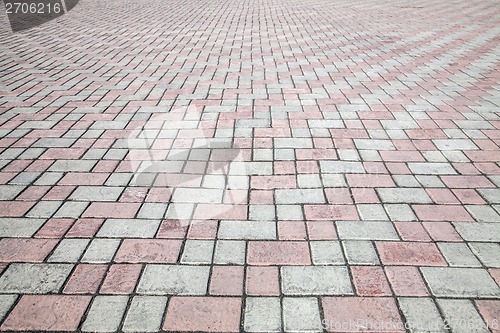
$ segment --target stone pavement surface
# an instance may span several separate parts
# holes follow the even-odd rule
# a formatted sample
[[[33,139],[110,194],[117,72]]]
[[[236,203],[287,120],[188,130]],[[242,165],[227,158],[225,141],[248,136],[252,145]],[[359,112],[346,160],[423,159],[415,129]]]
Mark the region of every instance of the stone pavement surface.
[[[113,331],[292,332],[426,332],[500,332],[500,71],[500,7],[498,1],[460,0],[324,0],[180,1],[82,0],[70,13],[33,29],[13,34],[4,15],[0,19],[0,330],[109,332]]]

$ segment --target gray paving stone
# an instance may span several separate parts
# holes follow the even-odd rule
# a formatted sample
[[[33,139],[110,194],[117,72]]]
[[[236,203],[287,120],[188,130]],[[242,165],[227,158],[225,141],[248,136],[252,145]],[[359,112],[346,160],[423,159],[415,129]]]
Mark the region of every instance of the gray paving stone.
[[[34,185],[44,186],[49,185],[53,185],[57,184],[60,179],[62,178],[64,174],[60,172],[45,172],[35,181]]]
[[[385,211],[383,206],[379,204],[357,204],[356,207],[362,220],[381,221],[386,221],[389,219]]]
[[[230,163],[229,170],[229,175],[244,175],[248,176],[253,175],[271,175],[273,172],[273,162],[245,162],[235,161]]]
[[[485,205],[466,205],[465,207],[474,218],[476,220],[479,222],[500,222],[500,216],[494,209],[489,206]]]
[[[417,221],[417,218],[410,206],[407,204],[384,204],[384,207],[388,214],[391,221],[397,221],[401,222],[412,221]]]
[[[468,243],[472,251],[479,259],[485,267],[500,268],[500,244],[496,243]]]
[[[165,215],[168,205],[169,204],[159,203],[143,203],[139,212],[137,216],[138,218],[149,219],[162,219]]]
[[[399,237],[391,222],[355,221],[335,221],[339,238],[343,240],[399,240]]]
[[[353,294],[353,291],[348,271],[345,266],[284,266],[281,268],[282,286],[282,292],[286,295],[348,295]]]
[[[472,332],[485,333],[489,332],[486,325],[470,300],[442,299],[438,299],[437,303],[443,313],[446,325],[455,333],[467,333]]]
[[[74,202],[66,201],[61,207],[54,215],[54,217],[63,218],[79,218],[90,204],[89,202]]]
[[[311,241],[310,244],[311,250],[312,260],[315,265],[326,265],[345,264],[345,261],[339,241]]]
[[[36,294],[57,293],[60,289],[68,276],[71,272],[73,265],[69,264],[40,264],[18,263],[12,263],[0,278],[0,293],[21,293]]]
[[[481,264],[474,255],[469,248],[466,243],[437,243],[438,246],[441,252],[450,266],[461,267],[481,267]]]
[[[299,187],[302,188],[321,188],[322,186],[322,182],[319,174],[298,174],[297,177],[297,182]]]
[[[302,221],[304,220],[304,216],[301,205],[277,205],[277,215],[278,221]]]
[[[163,318],[163,316],[168,298],[165,296],[136,296],[132,299],[130,307],[125,318],[122,331],[127,332],[159,332]]]
[[[50,167],[47,171],[56,172],[90,172],[95,165],[97,164],[97,160],[56,160]]]
[[[478,223],[456,222],[452,222],[455,228],[463,239],[467,241],[486,242],[500,242],[500,223]]]
[[[439,313],[438,309],[431,298],[399,298],[398,300],[400,308],[406,318],[406,324],[409,328],[409,332],[447,332],[445,328],[445,324]]]
[[[322,182],[324,187],[347,187],[347,183],[343,174],[322,174]]]
[[[52,217],[63,203],[62,201],[39,201],[26,215],[27,217],[42,218],[48,218]]]
[[[446,187],[444,183],[442,182],[438,176],[426,175],[417,175],[416,178],[423,187],[428,188],[433,188],[431,187],[439,188]]]
[[[468,139],[436,139],[431,141],[433,141],[433,142],[439,150],[475,150],[479,149],[473,142],[472,140]]]
[[[246,304],[244,316],[244,328],[246,332],[281,332],[281,310],[280,299],[277,297],[246,297]]]
[[[500,189],[498,188],[489,188],[485,189],[478,189],[478,191],[489,203],[496,204],[500,204]]]
[[[277,204],[293,204],[316,203],[325,203],[326,201],[324,194],[322,189],[276,189],[275,192],[275,199]]]
[[[97,234],[97,237],[126,238],[153,238],[155,235],[161,220],[132,219],[109,219],[106,220]]]
[[[181,259],[181,263],[192,264],[210,264],[212,261],[212,257],[214,250],[214,241],[208,240],[194,240],[188,239],[185,243]]]
[[[87,332],[113,332],[117,331],[122,320],[128,301],[128,296],[96,296],[93,301],[87,316],[82,327],[82,331]]]
[[[244,241],[222,240],[218,240],[216,244],[215,251],[214,264],[231,264],[242,265],[245,263],[246,249],[246,242]]]
[[[26,218],[0,218],[0,237],[30,237],[34,235],[38,230],[46,221],[46,219]]]
[[[274,145],[275,149],[292,148],[313,148],[313,143],[312,139],[308,138],[274,138]]]
[[[63,262],[74,263],[78,262],[90,241],[89,239],[63,239],[56,248],[51,256],[49,257],[48,262]]]
[[[348,263],[352,265],[379,265],[380,263],[378,257],[372,242],[368,241],[343,241],[342,243]]]
[[[26,188],[26,186],[16,185],[0,185],[0,200],[12,200],[16,197]]]
[[[173,195],[172,201],[178,203],[184,202],[185,203],[221,203],[223,195],[223,189],[186,188],[176,188]]]
[[[275,220],[276,218],[276,210],[274,205],[249,205],[249,220],[266,221]]]
[[[221,239],[276,239],[276,223],[272,222],[260,221],[221,221],[218,232],[218,238]]]
[[[427,194],[424,189],[418,188],[377,188],[376,190],[384,203],[432,203],[431,198]]]
[[[175,203],[170,203],[167,208],[167,210],[165,216],[168,219],[189,220],[192,218],[194,211],[195,207],[195,203],[179,203],[173,202]]]
[[[78,186],[75,190],[70,197],[71,200],[86,201],[117,201],[123,191],[124,187],[92,186]]]
[[[120,239],[93,239],[87,250],[84,255],[81,261],[91,263],[110,263],[112,260],[120,244]]]
[[[147,265],[139,281],[137,288],[137,294],[170,295],[206,295],[210,270],[210,266],[192,266],[170,265]]]
[[[285,297],[283,300],[283,312],[284,332],[323,332],[322,326],[318,302],[317,298],[299,298]]]
[[[4,319],[5,316],[16,301],[18,297],[17,295],[0,295],[0,321]]]
[[[391,140],[384,140],[364,139],[354,139],[355,144],[357,148],[357,149],[374,150],[394,150],[396,149],[394,145]]]
[[[500,297],[500,288],[491,277],[485,269],[467,268],[443,267],[422,267],[421,270],[425,279],[427,282],[431,292],[434,296],[441,297],[471,298]]]
[[[453,168],[450,163],[443,163],[435,162],[437,163],[427,162],[411,162],[407,165],[413,173],[423,175],[439,175],[456,174],[456,172]]]
[[[111,174],[104,184],[107,186],[127,186],[134,175],[131,173],[118,173],[114,172],[116,173]]]
[[[320,161],[320,167],[322,172],[325,173],[343,174],[348,173],[366,173],[362,163],[353,161]]]
[[[418,182],[416,177],[412,175],[392,175],[392,177],[394,181],[398,187],[421,187],[419,182]]]

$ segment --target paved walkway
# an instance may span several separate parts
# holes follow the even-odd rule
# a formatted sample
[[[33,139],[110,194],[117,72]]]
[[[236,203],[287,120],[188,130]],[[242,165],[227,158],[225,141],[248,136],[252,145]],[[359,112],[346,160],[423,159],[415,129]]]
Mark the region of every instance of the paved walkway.
[[[11,33],[5,16],[0,17],[0,330],[167,331],[256,332],[388,331],[479,332],[500,330],[500,92],[500,8],[497,1],[461,0],[447,1],[313,0],[170,0],[81,0],[77,7],[59,19],[20,33]]]

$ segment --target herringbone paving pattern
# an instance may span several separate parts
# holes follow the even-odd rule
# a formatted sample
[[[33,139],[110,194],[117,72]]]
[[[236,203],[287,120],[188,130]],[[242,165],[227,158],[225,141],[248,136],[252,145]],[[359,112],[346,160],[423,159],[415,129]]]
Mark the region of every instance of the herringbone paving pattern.
[[[498,332],[500,328],[500,5],[495,0],[351,0],[185,0],[82,0],[74,9],[57,19],[23,32],[11,33],[6,15],[0,18],[0,330],[112,332],[181,331],[222,332]]]

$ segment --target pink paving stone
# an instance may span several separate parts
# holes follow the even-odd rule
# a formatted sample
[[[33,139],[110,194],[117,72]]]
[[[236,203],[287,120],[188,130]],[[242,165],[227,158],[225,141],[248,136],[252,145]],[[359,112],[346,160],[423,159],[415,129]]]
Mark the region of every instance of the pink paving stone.
[[[163,330],[178,332],[191,331],[216,332],[240,332],[241,301],[242,302],[240,298],[226,297],[181,297],[173,296],[169,302],[163,326]]]
[[[271,267],[247,266],[246,283],[246,294],[254,296],[274,296],[280,294],[279,277],[279,272],[278,267]]]
[[[279,175],[273,176],[251,176],[251,189],[263,189],[290,188],[296,188],[297,185],[295,176]]]
[[[412,205],[413,208],[419,219],[423,221],[449,221],[453,222],[462,221],[470,222],[474,221],[474,220],[465,209],[463,206],[455,205]]]
[[[474,175],[480,175],[480,171],[476,168],[474,164],[468,163],[452,163],[452,165],[456,170],[459,174],[464,175],[469,175],[467,176]]]
[[[306,232],[305,223],[301,221],[278,221],[278,238],[281,240],[304,240],[308,238]]]
[[[296,161],[296,165],[297,173],[306,174],[312,173],[316,174],[319,173],[319,169],[318,162],[316,161]]]
[[[420,162],[425,161],[425,160],[421,153],[417,151],[409,151],[405,150],[407,151],[381,151],[380,154],[382,158],[385,162]]]
[[[107,265],[101,264],[80,264],[76,266],[76,267],[63,290],[63,293],[68,294],[91,294],[97,292],[103,278],[108,268]]]
[[[374,188],[351,188],[352,195],[356,204],[375,203],[379,203],[380,201]]]
[[[42,198],[45,200],[66,200],[76,187],[77,186],[55,186]]]
[[[190,239],[215,239],[217,233],[218,221],[214,220],[193,220],[191,221],[184,221],[184,224],[189,224],[189,228],[187,238]]]
[[[0,217],[21,217],[25,214],[34,206],[35,202],[17,201],[0,201]]]
[[[148,188],[136,187],[132,188],[126,188],[119,199],[119,202],[143,202],[145,197],[148,193]],[[154,188],[150,190],[150,193],[153,193],[153,197],[155,197],[154,193],[155,194],[157,193],[155,188]],[[166,202],[164,201],[159,201],[151,200],[151,202]],[[170,191],[169,193],[171,193],[170,189],[163,189],[162,187],[162,190],[166,190]],[[167,197],[170,198],[170,195]]]
[[[427,242],[431,241],[431,239],[423,227],[421,223],[417,222],[395,222],[394,224],[402,240],[409,241],[422,241]]]
[[[156,238],[174,238],[181,239],[185,237],[188,228],[188,224],[181,223],[181,221],[172,219],[163,220],[160,225],[159,229],[157,233]]]
[[[17,200],[32,201],[40,200],[50,188],[50,186],[30,186],[22,193],[15,199]]]
[[[75,331],[78,327],[81,320],[91,300],[91,296],[55,295],[24,295],[9,315],[1,327],[1,330],[26,331]]]
[[[296,173],[295,162],[293,161],[274,161],[273,164],[274,174],[278,175],[283,174],[294,174]]]
[[[74,159],[78,159],[84,154],[86,150],[82,148],[49,148],[48,150],[44,152],[42,156],[38,157],[41,159],[55,159],[53,160],[62,159],[67,159],[65,160]]]
[[[348,189],[346,188],[325,188],[324,191],[329,204],[353,204],[352,198],[350,193]]]
[[[311,262],[308,243],[304,241],[303,242],[297,241],[249,241],[248,244],[247,263],[250,265],[310,265]]]
[[[0,240],[0,262],[43,262],[46,257],[58,243],[58,240],[50,239],[31,239],[9,238],[4,238]]]
[[[480,313],[486,323],[491,330],[496,333],[500,331],[500,300],[476,300],[475,302]]]
[[[210,282],[209,293],[212,295],[239,296],[243,294],[244,270],[244,266],[213,266]]]
[[[391,290],[382,268],[378,266],[350,266],[354,286],[355,285],[357,295],[362,296],[387,296],[392,294]]]
[[[338,157],[335,149],[296,149],[296,156],[297,160],[320,160],[324,159],[331,160],[336,160]]]
[[[147,202],[151,202],[164,203],[169,202],[170,199],[172,194],[172,189],[168,188],[151,188],[148,193],[145,201]]]
[[[104,222],[104,219],[82,218],[77,220],[69,231],[67,232],[66,237],[71,238],[81,237],[86,238],[94,237],[96,233]]]
[[[430,189],[426,189],[427,194],[430,196],[434,203],[439,204],[460,204],[459,200],[457,199],[449,189],[437,188],[428,188]]]
[[[498,162],[500,159],[500,152],[496,151],[464,151],[464,154],[471,160],[475,162]]]
[[[74,222],[74,219],[54,218],[47,221],[42,227],[35,235],[36,238],[59,238],[63,237],[67,230],[71,227]]]
[[[385,164],[387,168],[391,174],[412,174],[412,173],[405,163],[391,162],[389,162]]]
[[[402,321],[396,304],[393,298],[385,297],[322,297],[322,303],[324,314],[324,326],[328,332],[357,332],[361,331],[372,332],[404,332],[404,330],[396,330],[392,327],[395,325],[403,328],[404,326]],[[380,325],[380,323],[391,323],[390,328]]]
[[[482,176],[442,176],[441,178],[448,188],[471,188],[473,189],[478,188],[490,188],[496,186],[490,182],[486,177]]]
[[[128,203],[106,202],[92,202],[90,206],[86,210],[83,214],[83,217],[104,218],[134,218],[141,205],[142,204],[136,203]]]
[[[251,190],[250,195],[250,204],[273,204],[274,202],[274,195],[273,190]]]
[[[500,268],[492,268],[488,270],[490,274],[499,286],[500,286]]]
[[[115,262],[132,263],[176,263],[181,248],[182,242],[181,240],[160,239],[156,240],[144,239],[124,239],[115,256]]]
[[[378,250],[381,260],[384,265],[399,265],[422,266],[446,266],[447,264],[436,245],[432,243],[402,242],[376,242],[376,246]]]
[[[464,241],[449,222],[423,222],[422,224],[429,234],[434,241],[459,242]]]
[[[358,220],[359,218],[357,211],[354,205],[305,205],[304,208],[307,221],[308,220]]]
[[[405,266],[386,266],[385,269],[387,277],[389,281],[396,296],[425,296],[429,295],[428,290],[417,267]]]
[[[58,185],[102,185],[110,175],[106,173],[85,173],[69,172],[59,181]]]
[[[476,190],[472,189],[453,189],[452,191],[454,194],[462,204],[485,204],[485,202],[482,198],[477,192]]]
[[[346,177],[348,183],[350,187],[367,187],[371,188],[380,187],[394,187],[395,184],[390,175],[376,174],[347,174]]]
[[[334,240],[338,239],[335,227],[333,221],[307,221],[306,223],[309,239],[310,240]]]
[[[113,264],[109,269],[106,275],[106,277],[100,289],[100,294],[129,294],[133,292],[138,279],[141,272],[142,266],[141,264]]]

